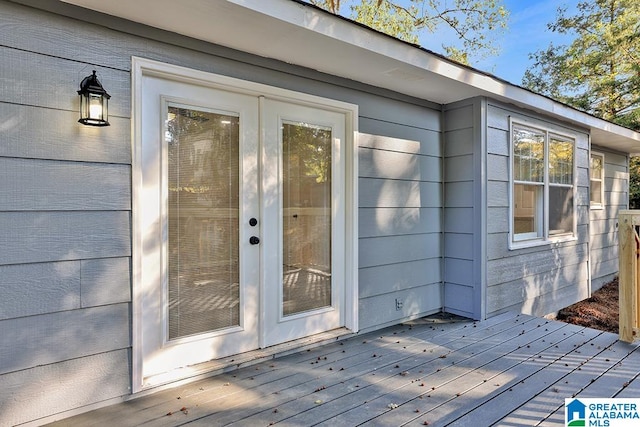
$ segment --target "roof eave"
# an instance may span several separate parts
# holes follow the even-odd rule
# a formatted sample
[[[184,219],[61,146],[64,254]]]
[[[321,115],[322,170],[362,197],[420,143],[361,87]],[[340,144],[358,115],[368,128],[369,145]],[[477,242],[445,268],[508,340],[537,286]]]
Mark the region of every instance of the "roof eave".
[[[545,114],[591,130],[593,143],[627,153],[640,152],[640,134],[596,117],[488,74],[450,60],[414,45],[390,37],[296,0],[182,0],[178,2],[171,0],[61,0],[68,3],[150,26],[262,56],[298,65],[442,104],[446,104],[477,96],[486,96]]]

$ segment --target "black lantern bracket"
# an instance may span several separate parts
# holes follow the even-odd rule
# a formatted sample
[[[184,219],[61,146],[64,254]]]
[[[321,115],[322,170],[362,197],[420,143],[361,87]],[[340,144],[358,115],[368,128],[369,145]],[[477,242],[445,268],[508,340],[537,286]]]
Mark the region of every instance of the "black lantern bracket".
[[[77,122],[91,126],[110,126],[108,119],[108,101],[111,97],[106,91],[98,79],[94,69],[92,74],[84,78],[80,84],[80,90],[77,91],[80,98],[80,118]]]

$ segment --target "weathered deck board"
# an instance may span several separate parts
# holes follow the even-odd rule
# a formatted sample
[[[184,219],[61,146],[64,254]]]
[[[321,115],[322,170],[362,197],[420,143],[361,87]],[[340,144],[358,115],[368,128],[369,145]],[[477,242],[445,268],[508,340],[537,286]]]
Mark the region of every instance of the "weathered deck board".
[[[223,425],[256,426],[275,424],[285,426],[316,425],[336,426],[375,425],[385,426],[418,425],[485,425],[515,426],[524,425],[564,425],[564,397],[637,397],[640,390],[640,351],[637,346],[618,342],[616,335],[524,315],[507,313],[483,322],[462,321],[447,323],[415,322],[357,336],[254,365],[63,420],[57,424],[71,427],[88,425],[213,426]]]
[[[507,416],[500,420],[500,425],[511,426],[520,425],[524,422],[531,425],[535,425],[544,420],[559,409],[564,413],[562,398],[568,398],[589,385],[595,378],[594,373],[599,372],[598,366],[600,359],[611,357],[611,352],[610,348],[613,338],[610,334],[602,333],[587,344],[575,349],[570,355],[573,361],[582,365],[568,373],[563,370],[564,376],[548,387]]]

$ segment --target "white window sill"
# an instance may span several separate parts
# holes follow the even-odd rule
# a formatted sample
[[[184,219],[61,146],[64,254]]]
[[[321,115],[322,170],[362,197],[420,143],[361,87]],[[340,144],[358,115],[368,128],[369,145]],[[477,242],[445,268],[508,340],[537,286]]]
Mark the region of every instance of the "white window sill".
[[[552,246],[560,243],[573,241],[577,241],[577,236],[573,234],[571,235],[566,235],[555,237],[551,237],[547,239],[526,240],[514,242],[510,240],[509,250],[515,250],[535,247],[544,246]]]

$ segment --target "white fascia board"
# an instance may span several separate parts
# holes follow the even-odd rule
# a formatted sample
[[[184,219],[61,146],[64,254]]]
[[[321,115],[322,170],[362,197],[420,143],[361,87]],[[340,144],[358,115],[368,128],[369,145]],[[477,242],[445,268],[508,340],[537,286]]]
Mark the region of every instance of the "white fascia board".
[[[165,30],[250,53],[317,70],[329,74],[365,83],[441,104],[446,104],[477,96],[486,96],[560,119],[591,130],[592,142],[630,153],[640,152],[640,134],[595,117],[487,74],[448,60],[417,47],[363,27],[320,10],[289,0],[115,0],[61,0],[75,5]]]

